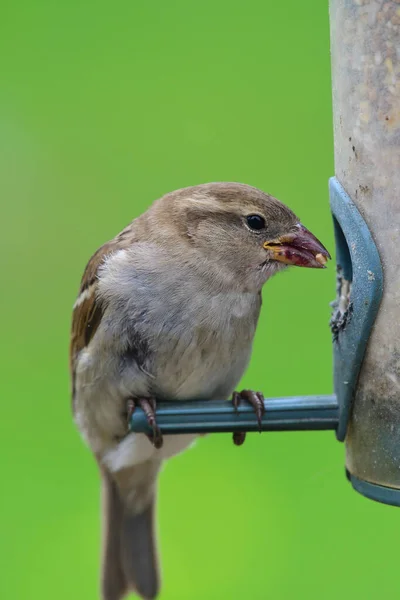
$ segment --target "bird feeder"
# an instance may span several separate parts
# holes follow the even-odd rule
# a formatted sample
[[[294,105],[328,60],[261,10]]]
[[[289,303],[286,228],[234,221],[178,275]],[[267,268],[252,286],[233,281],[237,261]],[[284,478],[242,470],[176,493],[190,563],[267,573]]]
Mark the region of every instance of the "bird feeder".
[[[377,500],[400,506],[400,254],[399,250],[400,228],[400,4],[396,1],[331,0],[331,32],[336,180],[331,183],[331,204],[334,216],[343,218],[343,206],[355,205],[370,229],[379,253],[378,257],[371,240],[366,256],[358,263],[359,254],[366,251],[359,246],[357,237],[361,229],[345,231],[352,218],[346,217],[336,226],[340,287],[346,297],[343,302],[355,318],[355,324],[339,333],[335,346],[335,388],[339,402],[347,406],[338,430],[339,439],[346,439],[346,460],[349,477],[354,487],[363,494]],[[369,303],[367,320],[371,326],[380,298],[383,276],[379,265],[379,257],[384,270],[383,296],[368,342],[358,379],[351,394],[345,394],[345,360],[351,356],[351,343],[355,351],[365,343],[364,331],[357,328],[361,303]],[[369,286],[374,291],[368,296]]]
[[[346,473],[354,488],[366,496],[384,503],[400,506],[400,153],[400,5],[398,1],[330,0],[331,44],[335,156],[335,176],[329,181],[331,210],[335,235],[337,268],[337,286],[331,322],[334,362],[334,395],[266,399],[262,431],[333,429],[338,440],[346,443]],[[258,424],[252,408],[243,404],[236,411],[230,403],[217,399],[207,402],[158,403],[157,422],[163,434],[258,431]],[[131,415],[131,431],[151,433],[143,410],[138,409]]]

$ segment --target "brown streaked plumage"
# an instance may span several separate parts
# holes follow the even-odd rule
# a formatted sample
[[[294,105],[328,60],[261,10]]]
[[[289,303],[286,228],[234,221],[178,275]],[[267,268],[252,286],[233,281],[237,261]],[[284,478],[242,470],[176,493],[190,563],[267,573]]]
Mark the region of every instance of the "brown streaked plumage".
[[[177,190],[160,199],[112,240],[101,247],[91,258],[86,268],[74,308],[70,352],[74,418],[80,431],[98,461],[103,484],[103,539],[102,600],[119,600],[131,589],[145,599],[155,598],[159,588],[153,521],[157,476],[161,463],[190,445],[196,436],[188,435],[162,437],[157,428],[153,407],[156,399],[170,400],[230,398],[248,364],[261,305],[261,288],[270,277],[288,264],[320,268],[329,254],[316,238],[302,226],[291,210],[274,198],[255,188],[238,183],[213,183]],[[138,405],[144,408],[154,431],[153,442],[140,434],[127,434],[126,412]],[[247,390],[233,396],[234,402],[250,401],[256,409],[257,418],[261,420],[262,395]],[[244,443],[244,433],[233,437],[236,444]]]
[[[129,246],[131,241],[128,235],[130,229],[130,225],[114,239],[101,246],[92,256],[88,262],[82,277],[77,300],[74,306],[71,334],[70,353],[70,364],[72,371],[74,364],[75,358],[84,347],[88,345],[96,330],[100,322],[102,314],[101,303],[96,300],[96,293],[98,269],[109,254],[119,249],[125,248]],[[86,293],[88,295],[83,298]]]

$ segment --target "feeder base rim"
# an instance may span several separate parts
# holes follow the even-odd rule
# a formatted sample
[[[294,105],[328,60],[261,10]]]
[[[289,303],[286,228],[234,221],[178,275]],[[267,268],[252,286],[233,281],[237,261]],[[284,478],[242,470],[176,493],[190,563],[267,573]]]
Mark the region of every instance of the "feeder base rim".
[[[348,476],[354,489],[361,494],[368,498],[378,502],[394,506],[400,507],[400,489],[392,488],[371,483],[360,479],[348,472]]]

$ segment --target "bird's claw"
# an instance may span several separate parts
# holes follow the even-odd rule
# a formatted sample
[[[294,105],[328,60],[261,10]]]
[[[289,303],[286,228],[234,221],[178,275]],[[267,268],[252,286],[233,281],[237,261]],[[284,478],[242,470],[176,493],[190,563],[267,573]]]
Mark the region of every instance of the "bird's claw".
[[[262,430],[262,418],[265,412],[264,397],[262,393],[249,390],[243,390],[240,392],[234,392],[232,396],[232,403],[236,412],[242,400],[246,401],[253,407],[255,411],[260,434]],[[233,441],[235,445],[241,445],[245,442],[246,432],[233,432]]]
[[[156,407],[156,402],[154,398],[130,398],[127,402],[127,413],[128,427],[136,406],[140,406],[145,414],[147,419],[147,421],[152,430],[152,435],[147,436],[153,445],[158,449],[162,447],[163,443],[163,437],[160,429],[157,424],[155,415]]]
[[[244,442],[246,438],[246,432],[238,432],[238,431],[233,433],[233,443],[238,446],[242,445]]]

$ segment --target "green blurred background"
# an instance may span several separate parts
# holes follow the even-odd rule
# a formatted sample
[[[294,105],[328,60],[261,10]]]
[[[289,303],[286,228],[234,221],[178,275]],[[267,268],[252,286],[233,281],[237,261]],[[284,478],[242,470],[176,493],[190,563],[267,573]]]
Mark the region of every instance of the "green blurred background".
[[[289,204],[313,232],[332,250],[333,240],[326,182],[333,173],[328,7],[326,1],[280,2],[223,0],[138,2],[4,0],[0,22],[0,157],[2,292],[2,400],[0,445],[2,460],[0,597],[10,600],[98,599],[99,487],[97,468],[71,422],[67,360],[71,309],[84,265],[92,252],[162,194],[179,187],[215,180],[243,181],[265,189]],[[396,510],[367,500],[352,491],[344,476],[344,449],[331,432],[250,435],[242,448],[233,447],[229,434],[211,436],[165,466],[160,483],[159,524],[163,571],[162,600],[210,599],[375,598],[391,594],[397,583],[397,530],[394,525]],[[266,395],[332,393],[329,303],[334,294],[334,264],[325,272],[294,269],[270,282],[264,294],[264,307],[251,364],[242,385],[263,389]]]

